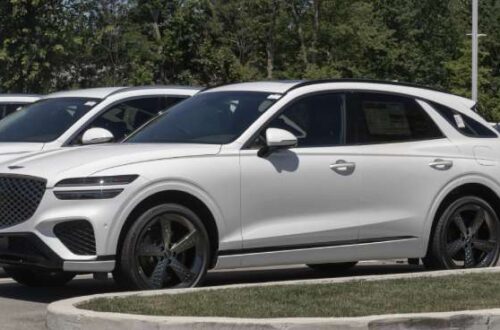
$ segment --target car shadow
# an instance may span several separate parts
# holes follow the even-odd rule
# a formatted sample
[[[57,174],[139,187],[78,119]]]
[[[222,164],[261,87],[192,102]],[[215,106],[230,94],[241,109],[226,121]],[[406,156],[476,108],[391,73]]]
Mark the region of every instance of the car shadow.
[[[414,266],[406,264],[393,264],[383,265],[361,264],[347,271],[334,273],[326,273],[313,270],[303,266],[257,269],[234,270],[224,271],[212,271],[208,273],[202,286],[217,286],[233,284],[256,283],[261,283],[275,281],[289,281],[307,279],[316,279],[368,275],[416,272],[424,270],[422,266]],[[0,279],[0,299],[10,299],[30,302],[47,304],[59,300],[80,296],[121,291],[114,283],[111,279],[107,280],[95,280],[88,276],[83,278],[81,277],[74,280],[64,287],[46,288],[32,288],[23,286],[7,279]]]
[[[3,279],[0,283],[0,299],[12,299],[47,304],[55,301],[79,296],[88,295],[111,292],[120,292],[119,288],[111,280],[103,281],[96,281],[91,278],[85,277],[87,278],[78,278],[72,281],[63,287],[56,287],[36,288],[23,286],[12,281],[7,282],[7,279]]]

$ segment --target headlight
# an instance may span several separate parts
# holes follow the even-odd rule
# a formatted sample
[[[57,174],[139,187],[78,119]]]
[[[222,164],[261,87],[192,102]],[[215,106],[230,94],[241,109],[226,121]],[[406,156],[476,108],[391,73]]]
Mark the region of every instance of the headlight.
[[[103,190],[78,190],[70,191],[72,190],[66,191],[54,191],[54,195],[59,199],[64,200],[77,200],[100,199],[110,199],[115,197],[121,193],[124,189],[105,189]]]
[[[100,199],[110,199],[119,195],[124,189],[122,188],[104,188],[107,186],[120,186],[129,184],[138,178],[138,175],[121,175],[117,176],[86,177],[78,178],[72,178],[61,180],[54,187],[72,187],[70,188],[85,187],[93,188],[95,189],[77,190],[55,190],[54,194],[58,199],[65,200],[77,200]]]
[[[54,186],[59,187],[68,187],[91,186],[105,186],[126,185],[133,182],[134,180],[138,178],[138,175],[121,175],[117,176],[90,177],[72,178],[61,180]]]

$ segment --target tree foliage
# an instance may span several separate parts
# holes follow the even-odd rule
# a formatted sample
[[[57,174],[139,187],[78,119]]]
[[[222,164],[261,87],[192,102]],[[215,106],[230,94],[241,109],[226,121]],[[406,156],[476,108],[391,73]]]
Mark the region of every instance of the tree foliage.
[[[470,0],[168,0],[0,0],[0,90],[7,92],[32,92],[43,93],[59,89],[111,85],[156,84],[179,84],[210,85],[245,80],[355,77],[398,80],[442,88],[466,96],[470,96],[470,36]],[[480,99],[484,113],[490,119],[500,121],[500,0],[480,0],[480,31],[488,35],[480,40]]]

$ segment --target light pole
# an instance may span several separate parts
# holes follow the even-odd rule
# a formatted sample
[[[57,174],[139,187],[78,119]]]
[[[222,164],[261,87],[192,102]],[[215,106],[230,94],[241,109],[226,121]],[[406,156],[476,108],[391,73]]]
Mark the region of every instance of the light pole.
[[[472,91],[472,99],[477,102],[478,98],[478,45],[480,37],[486,36],[486,34],[478,34],[478,0],[472,0],[472,34],[467,34],[472,37]]]
[[[472,0],[472,59],[472,99],[477,102],[478,98],[478,37],[479,39],[478,32],[478,0]]]

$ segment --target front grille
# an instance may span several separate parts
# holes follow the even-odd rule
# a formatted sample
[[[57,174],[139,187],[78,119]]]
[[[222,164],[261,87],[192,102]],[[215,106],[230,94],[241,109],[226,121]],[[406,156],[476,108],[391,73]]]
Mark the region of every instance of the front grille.
[[[73,253],[77,255],[96,255],[96,251],[94,231],[92,226],[87,220],[75,220],[60,223],[55,226],[53,231],[57,238]]]
[[[31,218],[37,209],[40,203],[46,188],[46,182],[44,179],[31,177],[19,176],[5,176],[0,175],[0,229],[10,227],[26,221]]]

